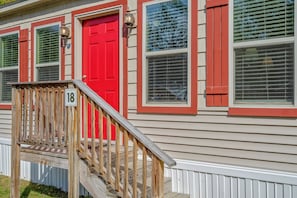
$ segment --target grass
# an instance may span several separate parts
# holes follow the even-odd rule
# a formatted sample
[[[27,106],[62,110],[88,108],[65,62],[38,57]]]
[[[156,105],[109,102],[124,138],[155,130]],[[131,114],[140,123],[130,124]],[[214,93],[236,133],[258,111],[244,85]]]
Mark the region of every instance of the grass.
[[[38,184],[32,183],[28,181],[21,180],[21,198],[49,198],[54,197],[63,198],[67,198],[68,194],[54,187],[47,186]],[[10,178],[5,176],[0,175],[0,198],[6,198],[10,197]]]

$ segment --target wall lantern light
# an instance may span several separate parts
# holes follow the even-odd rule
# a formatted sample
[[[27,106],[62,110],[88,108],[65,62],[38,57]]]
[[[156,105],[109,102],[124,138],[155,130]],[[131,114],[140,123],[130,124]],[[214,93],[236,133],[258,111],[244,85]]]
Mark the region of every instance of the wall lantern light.
[[[128,11],[127,10],[127,14],[126,12],[124,19],[124,22],[127,28],[128,32],[128,37],[129,35],[134,27],[135,28],[136,28],[135,23],[135,18],[133,14]]]
[[[62,48],[66,47],[67,43],[67,41],[70,37],[70,32],[69,28],[64,25],[66,24],[62,24],[60,28],[61,43],[61,47],[64,47]]]

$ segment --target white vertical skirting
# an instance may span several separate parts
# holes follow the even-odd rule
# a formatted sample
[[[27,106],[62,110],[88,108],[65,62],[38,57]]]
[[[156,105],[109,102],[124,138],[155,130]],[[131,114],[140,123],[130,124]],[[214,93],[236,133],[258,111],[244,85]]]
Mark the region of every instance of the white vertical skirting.
[[[62,169],[48,166],[47,165],[39,164],[23,161],[21,161],[21,176],[20,174],[21,179],[27,180],[32,182],[46,185],[50,186],[54,186],[64,191],[68,191],[68,173],[66,169]],[[0,175],[11,176],[11,151],[10,140],[4,139],[0,139]],[[84,195],[88,194],[86,190],[80,185],[80,193]]]
[[[231,166],[190,161],[181,160],[177,160],[177,166],[170,169],[166,168],[165,172],[165,176],[172,178],[172,191],[189,194],[191,198],[297,198],[297,174],[273,171]]]

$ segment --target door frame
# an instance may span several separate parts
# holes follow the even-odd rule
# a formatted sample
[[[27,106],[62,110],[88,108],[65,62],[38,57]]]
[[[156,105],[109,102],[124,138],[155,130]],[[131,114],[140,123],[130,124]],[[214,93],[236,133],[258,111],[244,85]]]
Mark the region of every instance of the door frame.
[[[72,32],[72,55],[73,53],[72,60],[72,78],[82,80],[82,70],[83,66],[82,59],[82,40],[83,42],[82,35],[82,24],[84,20],[98,18],[111,15],[118,14],[119,18],[119,76],[119,113],[125,116],[126,113],[124,108],[126,102],[125,98],[127,97],[125,91],[127,88],[124,87],[126,81],[124,75],[128,75],[124,71],[128,69],[124,69],[125,64],[124,61],[124,40],[122,36],[124,31],[122,30],[123,24],[123,13],[124,13],[122,4],[117,6],[109,7],[94,10],[90,8],[90,10],[85,12],[77,13],[79,14],[72,13],[73,17],[72,18],[72,25],[73,23]]]

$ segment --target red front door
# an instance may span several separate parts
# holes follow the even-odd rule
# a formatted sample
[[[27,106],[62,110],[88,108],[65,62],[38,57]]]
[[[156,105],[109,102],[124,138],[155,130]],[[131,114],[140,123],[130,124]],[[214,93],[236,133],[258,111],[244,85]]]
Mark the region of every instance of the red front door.
[[[83,22],[83,81],[100,96],[108,102],[112,106],[119,111],[119,31],[119,19],[118,15],[111,15],[98,18],[87,20]],[[88,137],[91,137],[89,129]],[[114,138],[114,133],[111,137]],[[106,137],[106,133],[104,136]]]

